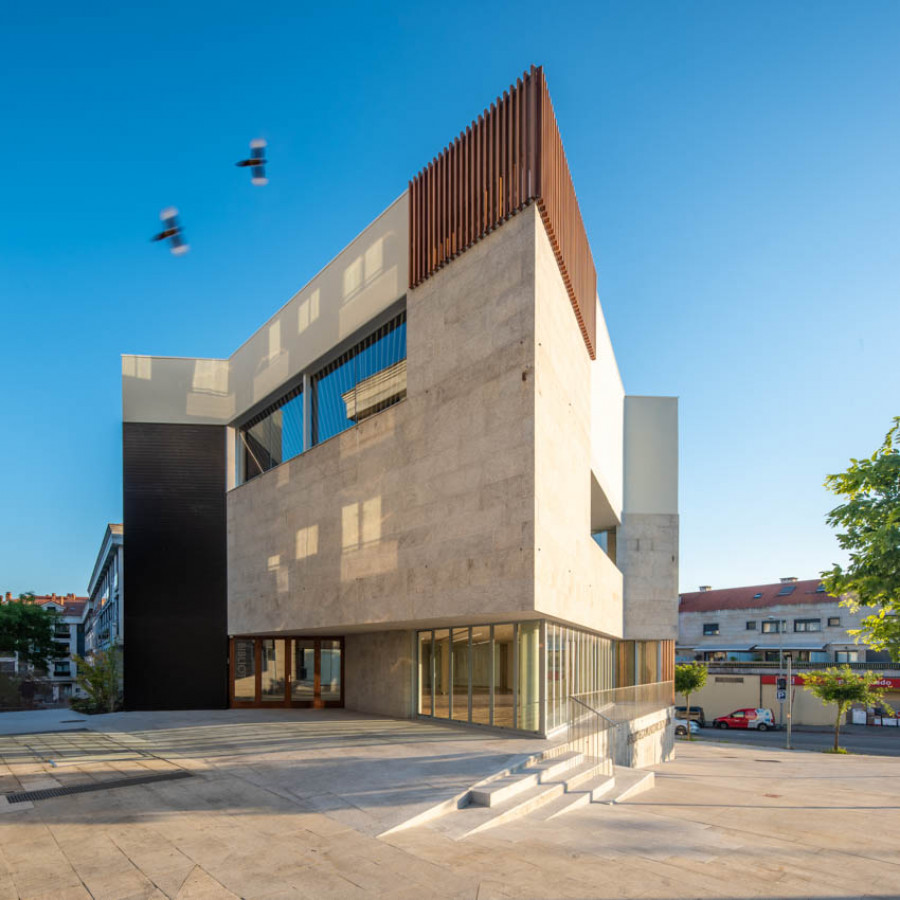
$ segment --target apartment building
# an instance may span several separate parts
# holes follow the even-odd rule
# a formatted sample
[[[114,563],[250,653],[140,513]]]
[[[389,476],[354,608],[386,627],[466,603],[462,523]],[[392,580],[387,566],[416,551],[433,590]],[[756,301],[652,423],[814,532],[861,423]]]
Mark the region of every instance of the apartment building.
[[[118,523],[109,523],[106,528],[99,552],[94,564],[89,584],[85,628],[85,647],[87,656],[114,648],[122,649],[124,642],[123,593],[124,550],[123,545],[123,525]]]
[[[73,592],[63,596],[53,593],[45,595],[32,595],[29,600],[35,605],[56,613],[57,617],[54,626],[54,653],[48,664],[46,674],[41,670],[35,671],[20,660],[17,654],[8,654],[0,659],[0,671],[8,675],[37,678],[41,686],[40,697],[45,702],[62,702],[77,694],[75,654],[84,655],[84,622],[87,598],[76,596]],[[11,592],[7,592],[2,602],[10,603],[16,601]]]
[[[868,613],[864,610],[855,612],[841,605],[841,598],[828,595],[819,579],[799,580],[795,577],[784,577],[779,582],[762,585],[714,590],[705,585],[698,591],[680,595],[679,616],[678,659],[688,661],[695,659],[720,662],[778,662],[779,656],[789,652],[795,662],[829,664],[877,662],[889,662],[889,655],[874,651],[856,641],[850,633]]]
[[[564,725],[568,696],[613,687],[672,680],[677,629],[677,404],[674,398],[625,395],[597,293],[595,269],[542,69],[531,69],[412,178],[406,191],[230,356],[217,359],[123,356],[124,527],[127,531],[125,703],[128,709],[263,706],[338,706],[401,717],[418,716],[547,734]]]

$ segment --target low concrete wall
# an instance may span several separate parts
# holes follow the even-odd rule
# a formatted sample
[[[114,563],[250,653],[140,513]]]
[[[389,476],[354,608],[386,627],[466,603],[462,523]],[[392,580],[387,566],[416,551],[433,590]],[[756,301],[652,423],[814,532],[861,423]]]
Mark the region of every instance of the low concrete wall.
[[[748,673],[709,673],[706,687],[691,696],[691,705],[702,707],[708,724],[716,717],[726,715],[736,709],[762,707],[772,709],[777,719],[779,715],[779,703],[776,699],[776,684],[761,684],[761,675]],[[836,711],[833,705],[826,706],[800,685],[794,684],[793,689],[793,724],[809,726],[833,726]],[[684,698],[680,694],[676,699],[678,705],[684,705]],[[787,711],[787,703],[785,703],[785,716]]]
[[[649,767],[672,759],[674,755],[674,725],[670,709],[664,709],[618,725],[615,729],[615,742],[613,759],[616,765],[637,768]]]
[[[401,718],[410,718],[412,714],[413,637],[410,631],[385,631],[347,635],[345,639],[345,707],[352,710]]]

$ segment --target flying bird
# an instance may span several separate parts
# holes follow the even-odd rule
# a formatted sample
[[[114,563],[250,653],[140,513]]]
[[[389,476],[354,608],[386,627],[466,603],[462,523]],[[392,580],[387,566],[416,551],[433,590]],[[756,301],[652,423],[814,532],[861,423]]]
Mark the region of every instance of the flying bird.
[[[170,249],[173,255],[182,255],[189,250],[189,245],[184,241],[182,229],[177,220],[178,210],[172,206],[161,210],[160,219],[164,224],[163,230],[151,238],[152,241],[160,241],[168,239],[170,243]]]
[[[267,162],[264,156],[264,149],[268,144],[263,138],[255,139],[250,142],[251,156],[236,163],[236,167],[252,167],[252,175],[251,182],[255,185],[266,185],[268,182],[265,171],[265,166]]]

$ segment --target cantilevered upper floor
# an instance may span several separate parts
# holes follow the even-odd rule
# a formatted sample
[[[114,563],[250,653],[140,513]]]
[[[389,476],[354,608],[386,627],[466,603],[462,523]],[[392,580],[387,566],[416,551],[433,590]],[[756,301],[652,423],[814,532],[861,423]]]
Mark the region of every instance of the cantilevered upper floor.
[[[123,417],[127,426],[153,423],[222,429],[229,630],[231,634],[324,634],[548,617],[614,637],[673,638],[677,627],[677,409],[673,398],[626,398],[596,290],[596,276],[543,75],[534,69],[411,181],[411,187],[229,357],[215,360],[123,357]]]

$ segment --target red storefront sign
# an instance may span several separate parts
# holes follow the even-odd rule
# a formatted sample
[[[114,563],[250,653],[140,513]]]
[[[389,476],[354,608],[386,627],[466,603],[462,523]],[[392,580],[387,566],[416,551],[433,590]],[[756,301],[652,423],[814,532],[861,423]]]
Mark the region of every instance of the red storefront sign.
[[[900,691],[900,677],[881,677],[873,686],[884,688],[894,691]],[[762,684],[774,685],[779,675],[761,675],[760,678]],[[794,674],[792,677],[792,684],[797,685],[802,685],[804,680],[802,675]]]

